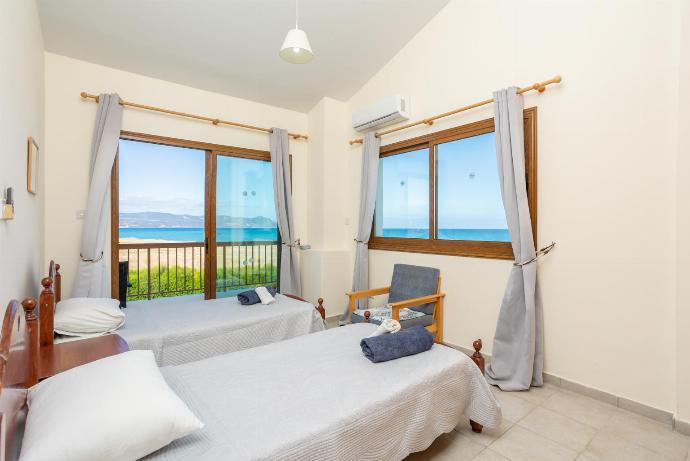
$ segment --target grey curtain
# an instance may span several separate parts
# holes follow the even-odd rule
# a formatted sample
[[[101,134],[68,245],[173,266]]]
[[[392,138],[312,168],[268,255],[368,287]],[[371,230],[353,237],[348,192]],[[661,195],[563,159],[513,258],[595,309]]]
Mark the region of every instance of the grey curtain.
[[[285,129],[273,128],[270,137],[270,146],[276,213],[281,240],[280,291],[301,296],[301,286],[293,217],[289,155],[289,144],[288,133]]]
[[[356,244],[353,280],[353,291],[366,290],[369,286],[368,243],[370,238],[374,213],[377,192],[380,138],[376,137],[374,132],[365,134],[363,141],[363,153],[361,175],[359,217],[357,233],[355,240]],[[368,298],[362,298],[357,301],[357,309],[366,309],[368,305]],[[341,318],[341,323],[349,322],[347,306]]]
[[[524,390],[530,387],[543,385],[543,332],[542,305],[537,280],[537,260],[522,265],[536,257],[526,188],[524,154],[523,97],[516,92],[516,87],[494,92],[494,110],[497,160],[502,197],[516,262],[511,271],[501,307],[493,343],[492,359],[486,371],[487,381],[498,386],[503,390]]]
[[[91,149],[90,184],[86,212],[84,220],[79,264],[72,297],[110,297],[110,272],[109,263],[104,256],[104,252],[110,208],[108,202],[110,187],[111,172],[117,152],[122,122],[122,107],[119,103],[121,98],[116,94],[100,94]]]

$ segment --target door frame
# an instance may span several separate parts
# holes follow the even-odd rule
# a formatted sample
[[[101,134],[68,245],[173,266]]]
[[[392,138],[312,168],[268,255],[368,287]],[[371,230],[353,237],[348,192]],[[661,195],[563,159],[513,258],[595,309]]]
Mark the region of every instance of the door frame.
[[[217,257],[216,234],[216,168],[218,155],[266,161],[270,161],[270,151],[244,148],[149,134],[122,130],[120,134],[120,139],[187,148],[205,151],[205,201],[204,205],[205,219],[205,264],[204,295],[205,299],[214,299],[216,295],[216,261]],[[111,212],[110,216],[111,226],[111,297],[117,299],[119,295],[119,253],[119,153],[115,158],[111,174]]]

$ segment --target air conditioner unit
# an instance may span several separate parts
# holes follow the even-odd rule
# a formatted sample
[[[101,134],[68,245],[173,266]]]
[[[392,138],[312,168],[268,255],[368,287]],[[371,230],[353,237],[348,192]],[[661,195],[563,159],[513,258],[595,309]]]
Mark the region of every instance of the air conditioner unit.
[[[357,131],[363,131],[396,123],[410,119],[409,104],[409,100],[398,95],[386,97],[377,103],[357,111],[352,116],[352,120],[353,128]]]

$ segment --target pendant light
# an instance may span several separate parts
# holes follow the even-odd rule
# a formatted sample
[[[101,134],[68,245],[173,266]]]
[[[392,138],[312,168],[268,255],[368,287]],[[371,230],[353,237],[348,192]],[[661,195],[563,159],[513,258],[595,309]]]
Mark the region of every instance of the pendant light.
[[[289,30],[284,41],[279,54],[282,59],[290,63],[297,64],[305,64],[312,60],[314,56],[306,33],[298,27],[298,15],[299,11],[298,4],[299,0],[295,0],[295,29]]]

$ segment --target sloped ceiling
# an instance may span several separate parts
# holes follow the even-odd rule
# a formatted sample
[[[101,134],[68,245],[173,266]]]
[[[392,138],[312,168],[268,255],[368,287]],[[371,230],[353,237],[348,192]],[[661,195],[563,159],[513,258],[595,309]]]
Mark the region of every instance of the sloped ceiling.
[[[46,50],[51,52],[99,64],[199,88],[300,111],[307,111],[325,95],[345,101],[378,70],[434,16],[447,4],[449,0],[301,0],[300,5],[300,27],[308,33],[316,58],[306,65],[287,64],[279,58],[278,52],[287,31],[294,26],[294,1],[287,0],[38,0]]]

